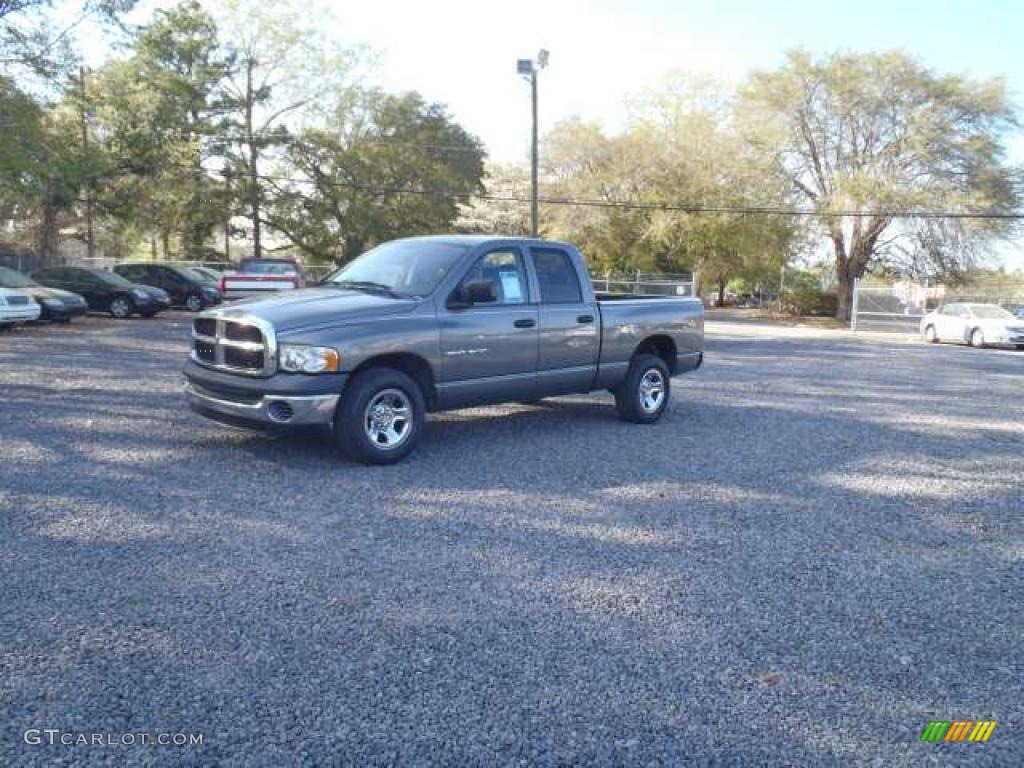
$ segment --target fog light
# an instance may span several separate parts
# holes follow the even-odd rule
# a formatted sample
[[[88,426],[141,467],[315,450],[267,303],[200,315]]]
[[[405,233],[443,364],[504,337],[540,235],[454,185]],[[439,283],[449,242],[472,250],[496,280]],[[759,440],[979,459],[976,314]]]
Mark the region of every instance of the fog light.
[[[268,406],[268,413],[271,419],[280,422],[286,422],[292,419],[294,415],[294,411],[292,407],[288,402],[280,400],[274,400]]]

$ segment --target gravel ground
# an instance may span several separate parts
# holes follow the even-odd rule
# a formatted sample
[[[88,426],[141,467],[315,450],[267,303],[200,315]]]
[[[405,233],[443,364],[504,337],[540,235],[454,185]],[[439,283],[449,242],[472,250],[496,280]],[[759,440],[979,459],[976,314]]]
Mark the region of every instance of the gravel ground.
[[[1024,354],[845,337],[841,332],[710,323],[706,367],[677,380],[669,414],[652,428],[618,422],[607,394],[433,416],[418,451],[399,467],[367,468],[342,461],[318,434],[270,438],[229,431],[189,414],[178,391],[188,317],[177,313],[151,321],[87,319],[68,328],[41,326],[0,334],[0,766],[29,765],[725,765],[1018,766],[1024,764],[1024,484]],[[27,728],[59,728],[62,733],[202,733],[202,746],[28,746],[22,741]],[[918,739],[929,720],[998,720],[988,744],[923,744]]]

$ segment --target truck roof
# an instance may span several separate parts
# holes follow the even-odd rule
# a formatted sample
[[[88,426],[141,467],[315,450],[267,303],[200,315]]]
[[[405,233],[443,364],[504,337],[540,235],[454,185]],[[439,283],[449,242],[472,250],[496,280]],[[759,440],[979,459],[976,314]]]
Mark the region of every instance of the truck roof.
[[[432,235],[401,238],[402,241],[430,241],[474,246],[484,244],[491,241],[502,242],[515,241],[523,244],[552,245],[567,247],[574,247],[568,243],[550,239],[536,238],[520,236],[477,234],[448,234],[446,235]]]

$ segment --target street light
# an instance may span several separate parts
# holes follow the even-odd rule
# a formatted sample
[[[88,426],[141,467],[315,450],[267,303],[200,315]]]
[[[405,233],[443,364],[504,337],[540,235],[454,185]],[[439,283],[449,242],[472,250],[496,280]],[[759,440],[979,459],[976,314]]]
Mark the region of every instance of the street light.
[[[550,53],[545,49],[541,49],[537,56],[536,61],[529,59],[518,59],[517,64],[517,73],[529,82],[531,87],[532,111],[531,168],[531,233],[533,237],[538,237],[538,109],[537,76],[540,70],[546,68]]]

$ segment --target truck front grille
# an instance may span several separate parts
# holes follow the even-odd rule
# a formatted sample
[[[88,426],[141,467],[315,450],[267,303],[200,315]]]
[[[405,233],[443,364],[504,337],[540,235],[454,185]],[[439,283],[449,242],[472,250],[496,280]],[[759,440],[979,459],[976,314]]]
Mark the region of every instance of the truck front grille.
[[[192,339],[192,359],[202,365],[220,370],[247,375],[268,375],[273,373],[275,344],[272,329],[256,320],[215,317],[200,317],[193,320]]]

